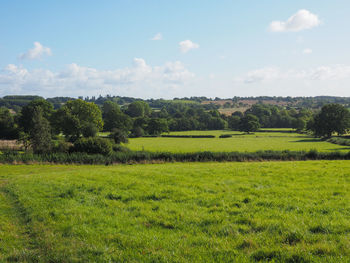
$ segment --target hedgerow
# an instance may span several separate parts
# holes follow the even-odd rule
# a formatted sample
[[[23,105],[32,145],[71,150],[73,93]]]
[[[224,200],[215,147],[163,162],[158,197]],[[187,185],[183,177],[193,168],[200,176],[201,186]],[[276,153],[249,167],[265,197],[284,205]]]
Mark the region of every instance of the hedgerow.
[[[350,139],[343,138],[339,137],[333,137],[327,140],[327,141],[331,143],[337,144],[339,145],[350,146]]]
[[[211,161],[220,162],[233,162],[256,161],[289,161],[312,160],[350,160],[350,152],[318,152],[317,150],[303,151],[287,151],[261,151],[249,153],[250,152],[205,152],[181,153],[162,152],[126,151],[114,152],[108,155],[80,153],[60,153],[38,154],[28,153],[20,154],[13,152],[7,152],[0,155],[0,163],[47,163],[76,164],[105,164],[107,165],[117,163],[133,163],[172,162],[207,162]]]

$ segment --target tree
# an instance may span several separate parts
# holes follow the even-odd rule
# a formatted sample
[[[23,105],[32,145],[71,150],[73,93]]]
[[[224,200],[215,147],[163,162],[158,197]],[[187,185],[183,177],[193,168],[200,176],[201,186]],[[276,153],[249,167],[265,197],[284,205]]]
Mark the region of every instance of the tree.
[[[128,135],[126,131],[124,130],[118,129],[114,129],[110,135],[108,136],[113,139],[116,144],[127,143],[128,143]]]
[[[54,116],[56,128],[63,132],[71,141],[75,141],[77,139],[82,135],[86,135],[91,136],[91,130],[101,131],[103,127],[102,113],[100,109],[96,104],[77,99],[77,100],[68,101],[65,105],[56,112]]]
[[[345,134],[350,128],[350,112],[343,106],[339,104],[328,104],[323,106],[321,110],[314,118],[313,125],[309,128],[314,132],[315,136],[320,136],[320,137],[324,136],[329,137],[335,132],[339,135]]]
[[[260,127],[259,121],[257,117],[256,116],[251,114],[247,114],[242,118],[239,126],[239,130],[242,131],[249,133],[252,132],[257,131]]]
[[[0,110],[0,139],[17,139],[19,134],[18,130],[15,123],[14,119],[10,112],[7,108],[1,107]]]
[[[236,115],[233,115],[228,117],[228,125],[231,130],[239,130],[239,126],[241,121],[241,118],[240,117]]]
[[[167,132],[169,131],[168,124],[166,119],[159,119],[153,118],[155,119],[150,119],[150,120],[147,126],[147,132],[152,135],[158,135],[162,133],[163,132]]]
[[[41,107],[37,106],[38,107],[34,107],[33,111],[32,122],[32,126],[29,132],[29,139],[34,153],[45,153],[50,152],[50,151],[52,147],[51,132],[51,128],[49,123],[47,119],[43,117],[43,111]]]
[[[149,116],[151,113],[151,109],[147,103],[143,101],[135,101],[129,104],[127,109],[126,112],[130,117],[140,117]]]
[[[33,127],[33,119],[34,111],[37,107],[41,108],[42,113],[42,117],[49,121],[51,120],[51,117],[54,111],[53,109],[53,105],[47,101],[43,99],[37,99],[30,102],[22,108],[21,113],[19,119],[19,125],[23,130],[24,132],[29,133],[29,132]]]
[[[111,131],[116,128],[119,129],[125,130],[129,130],[131,127],[132,121],[129,116],[125,114],[122,112],[117,104],[111,101],[105,101],[102,107],[102,115],[104,123],[104,130],[107,131]]]

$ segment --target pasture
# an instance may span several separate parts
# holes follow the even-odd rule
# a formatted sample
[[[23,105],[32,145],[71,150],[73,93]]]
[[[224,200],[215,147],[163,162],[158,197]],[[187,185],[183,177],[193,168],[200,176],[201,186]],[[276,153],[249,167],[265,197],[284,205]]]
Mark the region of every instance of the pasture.
[[[308,161],[300,162],[218,163],[180,163],[145,165],[94,166],[64,165],[0,165],[0,261],[33,262],[251,262],[266,261],[301,262],[348,262],[350,258],[350,191],[350,161]]]
[[[201,151],[224,152],[230,152],[234,151],[243,152],[252,152],[268,150],[280,151],[284,150],[299,151],[306,151],[315,149],[321,152],[334,151],[349,151],[349,147],[330,143],[317,138],[301,134],[289,132],[289,129],[281,129],[274,132],[258,132],[250,134],[244,134],[240,132],[230,131],[197,131],[175,132],[169,133],[172,135],[215,135],[217,138],[178,138],[156,137],[151,137],[131,138],[126,146],[132,150],[142,151],[163,152],[196,152]],[[222,134],[231,134],[232,138],[218,138]]]

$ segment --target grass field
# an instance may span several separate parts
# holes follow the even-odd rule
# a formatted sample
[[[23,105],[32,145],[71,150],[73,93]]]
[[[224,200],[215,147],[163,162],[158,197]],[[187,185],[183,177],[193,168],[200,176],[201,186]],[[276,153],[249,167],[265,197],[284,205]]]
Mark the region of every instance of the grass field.
[[[280,262],[350,262],[350,256],[350,161],[309,161],[305,162],[220,163],[181,163],[146,165],[94,166],[76,166],[40,165],[22,166],[0,165],[0,262],[14,261],[19,262],[249,262],[274,260]]]
[[[152,138],[139,138],[129,139],[129,144],[125,145],[133,150],[143,150],[147,151],[190,152],[204,151],[225,152],[235,151],[246,152],[253,152],[261,150],[287,150],[298,151],[316,149],[319,151],[341,151],[350,150],[349,146],[343,146],[330,143],[320,139],[301,134],[284,132],[288,130],[281,130],[281,132],[257,132],[253,134],[243,134],[239,132],[229,131],[198,131],[172,132],[169,134],[178,135],[215,135],[216,138],[166,138],[160,137]],[[222,134],[232,134],[232,138],[218,138]]]

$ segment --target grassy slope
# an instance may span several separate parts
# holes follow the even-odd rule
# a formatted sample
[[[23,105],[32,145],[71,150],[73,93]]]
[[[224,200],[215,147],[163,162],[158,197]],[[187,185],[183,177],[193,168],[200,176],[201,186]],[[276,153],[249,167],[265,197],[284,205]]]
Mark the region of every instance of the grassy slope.
[[[224,139],[218,138],[164,138],[160,137],[154,138],[138,138],[130,139],[127,147],[133,150],[160,151],[179,152],[187,152],[208,151],[225,152],[236,151],[245,152],[243,151],[252,152],[263,150],[291,150],[296,151],[316,149],[319,151],[349,150],[349,147],[333,144],[319,139],[296,133],[262,132],[258,132],[254,134],[242,135],[242,133],[230,131],[188,131],[184,132],[174,132],[170,134],[197,135],[203,135],[208,134],[218,136],[222,134],[233,134],[233,137]]]
[[[227,262],[231,261],[249,262],[262,259],[271,259],[290,262],[337,262],[350,260],[350,191],[350,161],[317,161],[311,162],[229,163],[198,163],[120,166],[54,166],[48,165],[14,166],[0,165],[1,202],[0,227],[0,260],[17,259],[22,262],[31,260],[42,262],[106,262],[111,261],[142,262]]]

